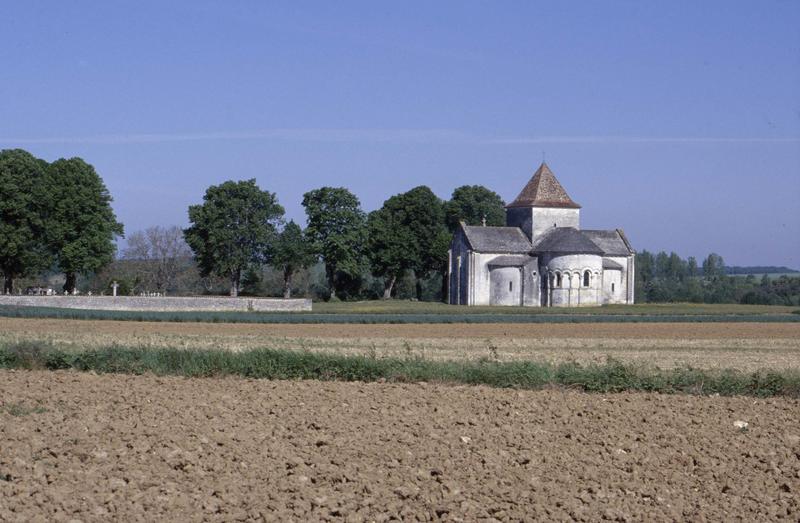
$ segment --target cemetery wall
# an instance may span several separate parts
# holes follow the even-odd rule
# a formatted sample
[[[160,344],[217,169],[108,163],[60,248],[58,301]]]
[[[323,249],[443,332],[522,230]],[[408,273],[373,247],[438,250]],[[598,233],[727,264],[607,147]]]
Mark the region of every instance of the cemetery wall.
[[[289,312],[312,311],[311,299],[294,299],[233,297],[161,297],[109,296],[22,296],[0,295],[0,306],[48,307],[78,309],[105,310],[162,311],[243,311],[266,312]]]

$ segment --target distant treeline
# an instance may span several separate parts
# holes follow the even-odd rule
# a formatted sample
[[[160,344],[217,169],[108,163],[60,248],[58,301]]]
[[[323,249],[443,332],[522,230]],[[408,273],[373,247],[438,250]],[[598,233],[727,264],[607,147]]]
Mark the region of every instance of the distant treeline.
[[[635,300],[640,303],[688,302],[699,303],[731,303],[777,305],[800,305],[800,277],[784,275],[777,278],[769,278],[768,273],[791,273],[796,271],[782,267],[726,267],[721,256],[711,253],[700,265],[694,257],[682,258],[675,253],[661,252],[654,254],[645,250],[636,254],[636,267]],[[752,272],[735,272],[736,268]],[[756,278],[754,274],[762,274],[762,278]],[[731,274],[748,274],[743,277]]]
[[[800,275],[800,271],[783,266],[726,266],[725,268],[726,274],[733,275],[747,275],[751,274],[755,275],[772,274],[796,274]]]

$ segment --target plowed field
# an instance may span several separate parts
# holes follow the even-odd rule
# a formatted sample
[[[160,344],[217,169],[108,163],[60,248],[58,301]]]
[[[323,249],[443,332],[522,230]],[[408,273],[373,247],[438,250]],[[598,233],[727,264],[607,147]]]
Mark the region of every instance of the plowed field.
[[[0,384],[0,521],[201,520],[385,520],[392,516],[426,520],[526,520],[547,519],[667,521],[682,520],[798,520],[800,510],[800,401],[785,398],[761,399],[640,394],[590,395],[565,391],[520,391],[424,384],[253,381],[240,379],[195,379],[25,371],[1,371]],[[735,426],[737,420],[749,423],[746,431]]]

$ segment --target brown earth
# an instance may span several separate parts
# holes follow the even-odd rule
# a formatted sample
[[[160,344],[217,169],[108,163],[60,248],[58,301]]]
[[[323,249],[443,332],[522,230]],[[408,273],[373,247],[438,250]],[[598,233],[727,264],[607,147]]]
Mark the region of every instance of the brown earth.
[[[687,520],[798,520],[800,512],[800,401],[785,398],[765,399],[634,394],[594,395],[565,391],[518,391],[462,386],[227,379],[193,379],[30,371],[0,371],[0,521],[211,520],[314,521],[318,520],[383,521],[393,517],[424,520],[574,520],[664,521]],[[736,420],[750,423],[746,431],[733,426]]]
[[[536,338],[603,338],[716,339],[751,338],[755,339],[784,338],[800,339],[800,323],[611,323],[483,324],[270,324],[171,322],[149,322],[0,318],[0,332],[85,332],[115,334],[177,334],[200,335],[244,335],[343,338],[453,338],[487,337]]]
[[[731,368],[746,371],[761,369],[800,369],[800,323],[674,323],[636,324],[614,323],[592,324],[398,324],[380,325],[350,324],[342,325],[161,323],[0,318],[0,343],[10,343],[26,340],[40,340],[78,350],[114,344],[136,347],[166,347],[204,349],[244,350],[263,347],[382,357],[405,357],[409,355],[437,360],[493,358],[504,360],[533,360],[557,363],[568,361],[599,363],[610,357],[632,363],[669,368],[686,365],[698,368]]]

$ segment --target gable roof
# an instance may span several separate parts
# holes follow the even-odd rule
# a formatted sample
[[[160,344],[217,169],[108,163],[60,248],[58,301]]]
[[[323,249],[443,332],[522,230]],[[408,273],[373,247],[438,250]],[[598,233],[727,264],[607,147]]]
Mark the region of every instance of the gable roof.
[[[462,223],[461,226],[467,241],[473,250],[479,252],[518,253],[528,253],[531,249],[531,243],[519,227],[467,226]]]
[[[568,195],[546,163],[543,162],[533,176],[514,201],[507,206],[507,208],[518,207],[547,207],[570,208],[580,208],[581,206],[573,201]]]
[[[553,229],[544,236],[533,248],[533,252],[549,253],[594,254],[603,255],[603,250],[590,239],[580,231],[572,227],[560,227]]]
[[[629,256],[634,252],[620,228],[613,230],[582,230],[583,234],[595,243],[599,247],[603,250],[604,255],[611,256]]]

